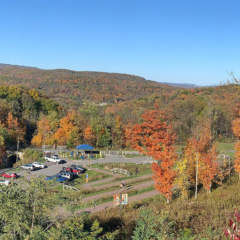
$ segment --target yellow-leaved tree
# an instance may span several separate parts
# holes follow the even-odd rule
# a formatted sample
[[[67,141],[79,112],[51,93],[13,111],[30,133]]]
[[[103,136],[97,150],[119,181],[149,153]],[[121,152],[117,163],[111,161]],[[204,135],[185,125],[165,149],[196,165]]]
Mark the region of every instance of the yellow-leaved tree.
[[[186,146],[182,157],[177,161],[176,166],[176,176],[175,183],[179,189],[181,193],[181,198],[186,199],[188,198],[188,190],[190,186],[190,181],[188,171],[189,171],[188,166],[189,168],[189,159],[188,150],[188,146]]]

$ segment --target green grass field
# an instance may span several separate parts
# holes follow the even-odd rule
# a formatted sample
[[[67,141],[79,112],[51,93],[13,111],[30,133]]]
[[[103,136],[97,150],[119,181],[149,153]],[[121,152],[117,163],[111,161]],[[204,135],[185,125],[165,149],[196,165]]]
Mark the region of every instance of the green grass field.
[[[234,148],[235,142],[229,142],[225,143],[221,142],[216,142],[216,149],[219,154],[223,154],[221,153],[228,155],[233,159],[234,157],[234,152],[235,152]],[[183,150],[184,146],[182,145],[176,145],[176,152],[179,154],[181,154]]]
[[[125,163],[109,163],[107,164],[96,164],[92,165],[93,167],[101,169],[104,169],[110,172],[112,168],[119,168],[127,170],[130,174],[130,176],[124,177],[124,175],[123,174],[123,178],[128,179],[128,178],[140,176],[151,173],[151,164],[143,164]]]

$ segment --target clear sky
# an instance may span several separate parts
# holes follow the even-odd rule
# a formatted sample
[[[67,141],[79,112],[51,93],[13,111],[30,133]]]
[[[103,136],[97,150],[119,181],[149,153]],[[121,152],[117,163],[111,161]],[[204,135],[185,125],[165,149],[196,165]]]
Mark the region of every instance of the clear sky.
[[[33,66],[44,68],[65,68],[82,71],[82,70],[127,73],[139,75],[149,79],[164,82],[193,83],[201,85],[219,84],[230,78],[228,73],[233,72],[238,76],[240,64],[240,0],[235,0],[3,0],[0,5],[0,63],[4,63]]]

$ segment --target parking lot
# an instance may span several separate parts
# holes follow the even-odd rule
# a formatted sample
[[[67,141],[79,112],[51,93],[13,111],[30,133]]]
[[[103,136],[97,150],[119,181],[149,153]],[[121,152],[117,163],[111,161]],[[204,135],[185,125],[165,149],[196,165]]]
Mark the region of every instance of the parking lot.
[[[91,167],[89,165],[95,164],[100,163],[98,164],[111,163],[132,163],[141,164],[150,163],[153,161],[147,157],[140,157],[128,159],[124,157],[120,156],[113,155],[111,156],[106,156],[105,158],[93,160],[69,160],[65,159],[67,163],[61,164],[60,164],[52,162],[46,162],[43,164],[47,165],[47,168],[41,169],[39,169],[32,171],[25,170],[20,168],[17,173],[21,176],[31,177],[32,176],[50,176],[55,175],[65,167],[68,167],[74,164],[80,165],[86,168],[87,168]],[[14,169],[9,169],[7,170],[14,173]]]

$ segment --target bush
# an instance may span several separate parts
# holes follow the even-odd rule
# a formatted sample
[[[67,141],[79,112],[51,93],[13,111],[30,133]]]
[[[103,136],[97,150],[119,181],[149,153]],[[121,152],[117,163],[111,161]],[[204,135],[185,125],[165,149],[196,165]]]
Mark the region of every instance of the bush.
[[[44,161],[43,154],[42,152],[32,149],[25,149],[23,153],[23,159],[22,159],[18,161],[14,164],[14,167],[16,167],[26,164],[31,163],[36,161],[41,162],[43,162]]]

